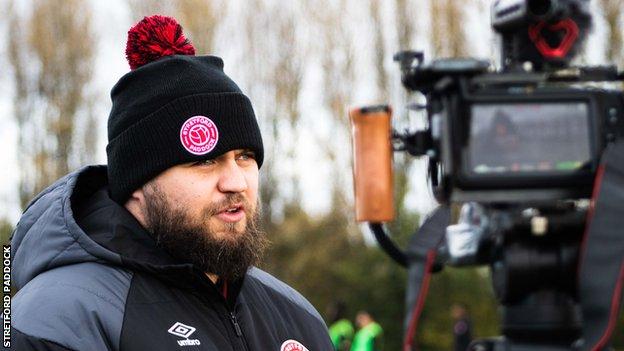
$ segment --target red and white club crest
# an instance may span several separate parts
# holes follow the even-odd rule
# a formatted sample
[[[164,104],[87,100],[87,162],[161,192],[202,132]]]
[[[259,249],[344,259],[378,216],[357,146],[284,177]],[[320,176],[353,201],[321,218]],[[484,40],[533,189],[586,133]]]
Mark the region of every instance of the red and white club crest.
[[[308,349],[299,342],[291,339],[286,341],[281,345],[280,351],[309,351]]]
[[[208,153],[213,150],[217,143],[219,135],[218,130],[214,122],[206,116],[193,116],[185,121],[180,131],[180,139],[183,146],[190,153],[197,155],[203,155]]]

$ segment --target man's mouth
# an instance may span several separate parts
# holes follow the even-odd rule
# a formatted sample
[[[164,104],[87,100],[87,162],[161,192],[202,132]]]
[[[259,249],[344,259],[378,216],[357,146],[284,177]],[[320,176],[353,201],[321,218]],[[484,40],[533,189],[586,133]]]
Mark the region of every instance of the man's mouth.
[[[234,204],[222,209],[216,216],[222,221],[231,223],[241,221],[245,216],[244,205],[240,204]]]

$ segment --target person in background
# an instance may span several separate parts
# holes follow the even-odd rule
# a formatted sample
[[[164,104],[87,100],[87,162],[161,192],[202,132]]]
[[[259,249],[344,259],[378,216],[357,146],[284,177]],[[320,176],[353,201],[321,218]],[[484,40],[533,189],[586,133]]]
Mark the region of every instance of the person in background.
[[[328,315],[330,322],[329,332],[335,351],[348,351],[350,349],[354,334],[354,327],[350,320],[346,317],[347,313],[346,304],[342,301],[336,301],[330,305]]]
[[[472,340],[471,329],[471,324],[467,308],[466,306],[460,303],[454,303],[451,308],[451,315],[454,321],[453,328],[454,351],[466,351],[468,347]]]
[[[351,349],[351,351],[376,351],[381,350],[381,340],[383,333],[382,327],[377,323],[369,312],[365,311],[359,311],[356,316],[356,324],[359,329],[355,335]]]

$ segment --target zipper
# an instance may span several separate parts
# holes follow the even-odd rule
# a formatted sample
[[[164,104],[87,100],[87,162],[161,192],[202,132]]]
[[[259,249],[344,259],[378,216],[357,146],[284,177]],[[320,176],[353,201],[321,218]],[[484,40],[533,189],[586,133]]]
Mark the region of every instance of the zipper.
[[[230,311],[230,319],[233,325],[237,336],[241,338],[242,338],[242,331],[236,317],[234,313]]]
[[[242,330],[239,324],[235,314],[234,311],[229,311],[229,314],[230,320],[235,330],[235,332],[237,336],[240,340],[242,345],[243,345],[245,351],[249,350],[249,348],[246,340],[243,335]]]
[[[229,308],[227,300],[218,292],[220,297],[221,303],[214,301],[214,302],[202,295],[198,295],[202,301],[206,304],[208,308],[216,312],[216,313],[220,313],[220,307],[224,307],[224,308],[227,313],[236,335],[243,347],[245,351],[249,351],[249,347],[243,333],[234,311]],[[207,280],[207,277],[202,275],[201,279]]]
[[[226,313],[234,330],[238,340],[239,340],[242,345],[244,350],[247,351],[250,349],[245,338],[243,334],[242,329],[235,314],[235,312],[230,310],[226,307]],[[204,304],[210,309],[214,311],[219,314],[220,312],[218,307],[208,300],[203,297],[201,299]],[[229,339],[233,342],[235,340]],[[225,322],[222,318],[221,321]],[[239,348],[234,348],[237,350]]]

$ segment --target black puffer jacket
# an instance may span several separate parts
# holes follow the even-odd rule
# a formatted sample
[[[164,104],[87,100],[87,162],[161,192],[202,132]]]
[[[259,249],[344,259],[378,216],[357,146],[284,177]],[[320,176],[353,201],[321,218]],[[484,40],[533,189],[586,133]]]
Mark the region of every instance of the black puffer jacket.
[[[228,284],[225,299],[222,290],[190,265],[178,263],[156,246],[154,241],[129,212],[109,199],[106,187],[106,168],[102,166],[88,167],[61,179],[36,198],[24,213],[12,237],[12,278],[19,291],[13,300],[11,347],[18,350],[235,350],[289,351],[306,350],[316,351],[333,350],[325,324],[315,309],[296,291],[260,269],[251,268],[243,280]]]

